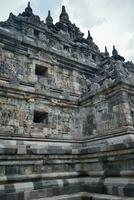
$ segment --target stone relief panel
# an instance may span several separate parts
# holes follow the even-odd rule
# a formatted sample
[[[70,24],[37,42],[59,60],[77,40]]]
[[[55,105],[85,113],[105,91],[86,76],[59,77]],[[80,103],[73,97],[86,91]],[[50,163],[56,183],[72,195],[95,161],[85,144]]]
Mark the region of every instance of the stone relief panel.
[[[82,108],[81,113],[81,115],[83,119],[83,135],[86,136],[97,134],[102,135],[106,133],[108,134],[117,129],[123,128],[131,125],[132,127],[132,121],[131,117],[129,104],[127,101],[127,99],[125,100],[122,93],[117,93],[119,94],[114,95],[108,99],[104,99],[99,101],[98,100],[97,94],[94,100],[93,101],[92,106],[86,107],[87,108]],[[85,113],[85,116],[82,115],[82,113]]]
[[[78,94],[80,94],[86,91],[87,91],[87,83],[88,79],[82,74],[76,71],[64,69],[65,68],[59,67],[57,63],[56,65],[56,60],[54,60],[54,58],[38,52],[29,52],[29,56],[28,57],[7,51],[2,49],[0,52],[0,76],[4,77],[9,79],[11,83],[13,83],[18,84],[22,82],[31,83],[35,84],[35,87],[37,90],[48,89],[51,87],[57,89],[65,90],[69,92],[74,92]],[[36,72],[36,67],[37,65],[47,71],[47,73],[41,69],[37,75]],[[33,58],[35,56],[39,57],[38,58],[42,55],[46,61],[41,60],[37,60]]]
[[[7,98],[1,97],[0,106],[0,118],[1,116],[0,125],[0,131],[3,135],[3,133],[18,134],[30,134],[30,133],[31,127],[30,129],[31,122],[30,124],[31,118],[31,108],[32,110],[31,104],[27,104],[25,100],[11,98]]]
[[[88,136],[92,135],[96,133],[96,126],[94,122],[95,117],[94,116],[94,109],[91,107],[84,107],[86,108],[82,108],[82,109],[80,113],[81,113],[81,117],[83,125],[82,129],[83,133],[84,136]]]
[[[29,65],[29,67],[31,70],[31,74],[28,78],[30,81],[34,81],[38,89],[43,90],[41,89],[51,88],[49,87],[56,89],[65,90],[69,92],[74,92],[78,94],[80,94],[86,91],[87,91],[90,80],[83,74],[76,71],[72,69],[73,70],[66,69],[63,65],[63,68],[61,64],[59,67],[59,61],[57,61],[57,58],[42,51],[38,52],[33,52],[33,50],[29,50],[29,52],[31,56],[29,57],[31,62]],[[35,74],[35,69],[37,64],[38,65],[45,68],[46,67],[48,71],[47,72],[47,76],[39,75]]]
[[[88,87],[87,82],[87,78],[82,74],[81,74],[78,72],[77,71],[64,69],[60,67],[60,69],[58,66],[54,66],[53,71],[53,76],[55,80],[55,84],[57,88],[65,90],[70,92],[74,92],[78,94],[80,94],[86,91],[87,91]]]
[[[58,87],[60,88],[64,88],[68,90],[73,90],[72,83],[72,71],[66,70],[67,69],[57,68],[57,73],[56,82]]]
[[[32,136],[39,137],[47,137],[45,138],[52,137],[79,137],[80,134],[81,136],[81,132],[80,117],[78,108],[72,108],[62,107],[58,105],[50,103],[50,102],[40,100],[28,99],[30,100],[25,100],[10,98],[1,97],[0,106],[0,134],[4,134],[19,135],[26,135],[30,137]]]
[[[1,50],[0,53],[0,76],[4,77],[9,78],[11,82],[18,83],[21,81],[28,81],[28,78],[31,72],[30,73],[30,68],[28,66],[28,61],[26,57],[24,56],[15,54],[5,50]]]
[[[36,88],[40,90],[47,89],[49,89],[51,87],[57,89],[68,89],[70,92],[73,89],[72,84],[72,75],[70,71],[58,68],[58,66],[56,65],[52,65],[46,62],[41,61],[33,60],[31,65],[30,66],[32,72],[31,73],[31,77],[30,79],[34,80],[36,85]],[[44,67],[47,71],[47,73],[46,75],[42,73],[43,74],[36,74],[35,71],[37,65],[38,65],[40,69]]]
[[[44,111],[49,114],[48,115],[47,123],[46,124],[40,123],[34,124],[33,129],[33,133],[37,134],[36,133],[38,129],[38,134],[40,131],[40,134],[44,137],[79,137],[80,134],[81,136],[81,129],[80,120],[79,109],[77,108],[62,107],[55,104],[56,105],[50,105],[52,104],[47,105],[47,104],[38,100],[35,103],[34,109],[40,111]]]

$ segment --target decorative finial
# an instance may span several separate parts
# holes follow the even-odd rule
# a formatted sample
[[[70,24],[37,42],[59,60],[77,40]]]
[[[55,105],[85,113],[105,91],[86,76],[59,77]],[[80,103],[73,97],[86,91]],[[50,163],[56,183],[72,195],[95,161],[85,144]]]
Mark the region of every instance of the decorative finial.
[[[50,10],[48,10],[48,17],[52,16],[51,15]]]
[[[112,54],[114,56],[118,56],[118,51],[116,50],[115,45],[113,45],[113,49]]]
[[[109,57],[109,53],[106,46],[105,47],[105,56],[108,57]]]
[[[46,24],[49,26],[53,24],[53,18],[51,17],[51,13],[49,9],[48,14],[48,15],[46,19]]]
[[[90,41],[94,39],[92,38],[89,30],[88,29],[88,33],[87,40]]]
[[[69,17],[67,13],[64,5],[62,7],[62,11],[59,18],[60,22],[65,23],[69,21]]]
[[[30,8],[30,1],[28,1],[28,3],[27,7]]]
[[[66,13],[66,10],[64,4],[62,7],[62,13]]]
[[[30,1],[28,1],[27,8],[26,6],[24,13],[23,11],[22,16],[27,17],[29,17],[33,15],[33,13],[32,9],[30,5]]]
[[[125,61],[125,58],[119,55],[117,50],[116,49],[114,45],[113,46],[112,56],[113,55],[112,57],[114,60]]]

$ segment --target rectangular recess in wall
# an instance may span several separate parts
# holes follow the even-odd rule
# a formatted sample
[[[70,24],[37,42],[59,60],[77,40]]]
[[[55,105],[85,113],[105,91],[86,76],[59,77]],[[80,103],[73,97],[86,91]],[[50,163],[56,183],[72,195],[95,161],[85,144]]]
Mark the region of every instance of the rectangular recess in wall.
[[[34,115],[33,122],[36,123],[48,124],[48,113],[44,111],[40,111],[34,110]]]
[[[35,29],[34,30],[34,36],[37,38],[39,38],[39,31]]]
[[[48,68],[47,67],[36,64],[35,69],[35,74],[38,76],[47,77],[48,75]]]

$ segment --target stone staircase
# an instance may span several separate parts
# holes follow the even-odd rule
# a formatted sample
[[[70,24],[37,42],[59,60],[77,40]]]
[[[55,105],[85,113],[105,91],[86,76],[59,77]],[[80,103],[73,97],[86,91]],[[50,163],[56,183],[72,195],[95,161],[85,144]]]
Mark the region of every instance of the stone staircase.
[[[114,145],[113,140],[111,145],[106,146],[99,143],[99,149],[97,146],[97,141],[95,141],[96,145],[95,147],[93,142],[83,146],[81,142],[59,141],[41,140],[14,138],[1,138],[0,143],[0,200],[40,200],[59,199],[73,200],[82,199],[97,200],[102,199],[106,200],[110,199],[121,200],[128,200],[134,199],[134,192],[133,163],[134,153],[133,142],[129,140],[128,144],[124,139],[124,147],[120,140],[120,145]]]

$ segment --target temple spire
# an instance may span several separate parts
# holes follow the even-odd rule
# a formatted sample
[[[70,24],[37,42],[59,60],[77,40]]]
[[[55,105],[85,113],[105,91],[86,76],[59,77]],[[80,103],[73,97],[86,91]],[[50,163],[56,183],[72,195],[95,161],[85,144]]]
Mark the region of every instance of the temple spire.
[[[125,61],[124,57],[123,57],[119,55],[117,50],[116,49],[114,45],[113,45],[112,58],[115,60]]]
[[[28,1],[28,3],[27,8],[31,8],[30,3],[30,1]]]
[[[66,13],[66,10],[64,4],[62,7],[62,13]]]
[[[106,46],[105,47],[105,56],[108,57],[109,57],[109,53]]]
[[[24,13],[23,11],[22,16],[23,16],[26,17],[24,16],[29,17],[33,15],[33,11],[30,5],[30,1],[29,0],[27,7],[26,6]]]
[[[113,48],[112,53],[113,57],[118,56],[118,52],[115,47],[115,45],[113,45]]]
[[[64,23],[69,21],[69,17],[67,13],[64,5],[62,7],[62,11],[59,18],[60,22]]]
[[[49,26],[53,24],[53,18],[51,17],[51,13],[49,9],[48,14],[48,15],[46,19],[46,24]]]
[[[89,30],[88,29],[88,33],[87,40],[89,41],[93,40],[92,36],[91,35]]]

